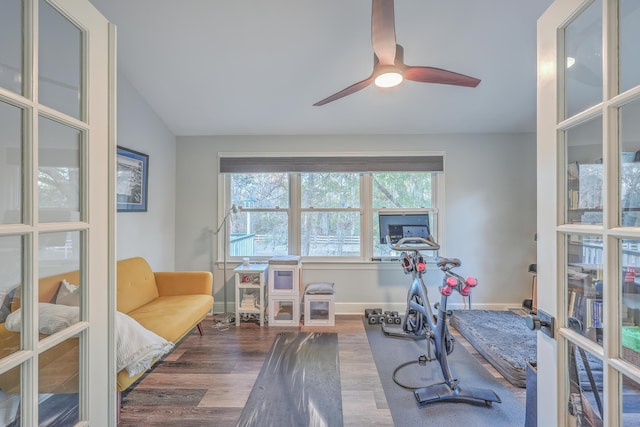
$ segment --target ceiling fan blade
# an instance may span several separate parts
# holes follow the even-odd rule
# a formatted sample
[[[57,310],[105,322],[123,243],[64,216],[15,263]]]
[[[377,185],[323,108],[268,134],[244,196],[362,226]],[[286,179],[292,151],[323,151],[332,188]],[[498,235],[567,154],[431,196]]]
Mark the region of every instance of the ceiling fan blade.
[[[445,84],[471,87],[475,87],[479,84],[481,80],[476,78],[446,70],[432,67],[411,66],[407,66],[403,73],[403,77],[408,80],[431,83]]]
[[[330,102],[334,101],[343,97],[354,93],[358,91],[363,89],[372,83],[373,79],[371,75],[370,77],[364,80],[354,84],[312,105],[315,106],[321,106]]]
[[[394,16],[394,0],[372,0],[372,45],[374,52],[378,59],[381,65],[393,65],[396,54],[395,17]]]

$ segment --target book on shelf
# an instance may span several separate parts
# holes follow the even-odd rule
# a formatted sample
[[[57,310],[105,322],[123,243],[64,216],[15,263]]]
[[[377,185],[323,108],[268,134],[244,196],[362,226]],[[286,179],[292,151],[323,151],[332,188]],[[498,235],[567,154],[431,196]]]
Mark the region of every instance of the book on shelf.
[[[576,294],[575,290],[572,290],[569,295],[568,302],[568,308],[567,312],[569,317],[575,316],[574,315],[576,295]]]

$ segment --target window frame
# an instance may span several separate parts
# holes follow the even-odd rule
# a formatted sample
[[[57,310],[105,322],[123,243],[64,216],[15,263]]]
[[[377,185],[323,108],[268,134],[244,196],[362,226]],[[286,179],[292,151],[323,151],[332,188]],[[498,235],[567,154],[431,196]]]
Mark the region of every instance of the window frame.
[[[289,219],[288,224],[288,248],[289,254],[300,254],[302,241],[301,236],[301,217],[303,212],[320,212],[355,211],[360,212],[360,256],[303,256],[302,261],[309,263],[377,263],[388,261],[390,257],[374,258],[373,249],[373,244],[375,237],[370,233],[364,233],[363,230],[373,229],[373,223],[374,213],[384,211],[425,209],[429,211],[432,216],[433,229],[431,233],[444,251],[444,223],[443,219],[444,197],[444,171],[427,172],[432,174],[432,207],[399,209],[391,208],[373,208],[373,195],[372,176],[373,172],[352,172],[360,175],[360,208],[301,208],[301,172],[289,172],[289,195],[290,199],[288,208],[247,208],[248,212],[286,211]],[[232,207],[231,198],[231,173],[220,173],[220,162],[218,162],[218,217],[220,221]],[[228,255],[230,236],[225,243],[222,239],[217,239],[217,262],[221,262],[225,244]],[[219,153],[219,159],[225,157],[269,157],[265,154],[249,156],[244,153]],[[252,256],[252,261],[259,262],[268,261],[269,257],[263,256]],[[444,153],[418,152],[411,155],[441,155],[444,163]],[[243,257],[227,255],[227,261],[234,262],[240,262]],[[301,155],[300,157],[313,157],[313,155]],[[398,156],[396,152],[388,155]],[[386,172],[402,172],[390,170]]]

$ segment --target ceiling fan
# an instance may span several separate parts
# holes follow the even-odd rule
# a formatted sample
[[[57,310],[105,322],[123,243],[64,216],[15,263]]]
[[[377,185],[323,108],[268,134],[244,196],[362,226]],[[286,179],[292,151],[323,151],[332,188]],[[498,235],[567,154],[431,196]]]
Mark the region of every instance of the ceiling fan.
[[[479,84],[480,80],[469,76],[438,68],[422,66],[411,66],[403,63],[403,47],[396,44],[394,10],[394,0],[372,0],[372,45],[374,52],[374,66],[372,74],[366,79],[352,85],[312,105],[320,106],[354,93],[363,89],[373,83],[380,87],[392,87],[401,83],[404,79],[421,82],[445,84],[460,86],[475,87]]]

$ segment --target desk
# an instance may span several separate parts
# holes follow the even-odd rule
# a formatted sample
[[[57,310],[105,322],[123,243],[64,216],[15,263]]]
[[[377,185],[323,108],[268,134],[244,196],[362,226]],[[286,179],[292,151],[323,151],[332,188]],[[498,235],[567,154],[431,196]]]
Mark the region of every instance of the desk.
[[[235,312],[236,326],[240,325],[240,314],[253,314],[258,316],[260,327],[264,326],[265,320],[265,290],[268,274],[268,264],[249,264],[248,266],[240,265],[234,269],[235,283]]]

